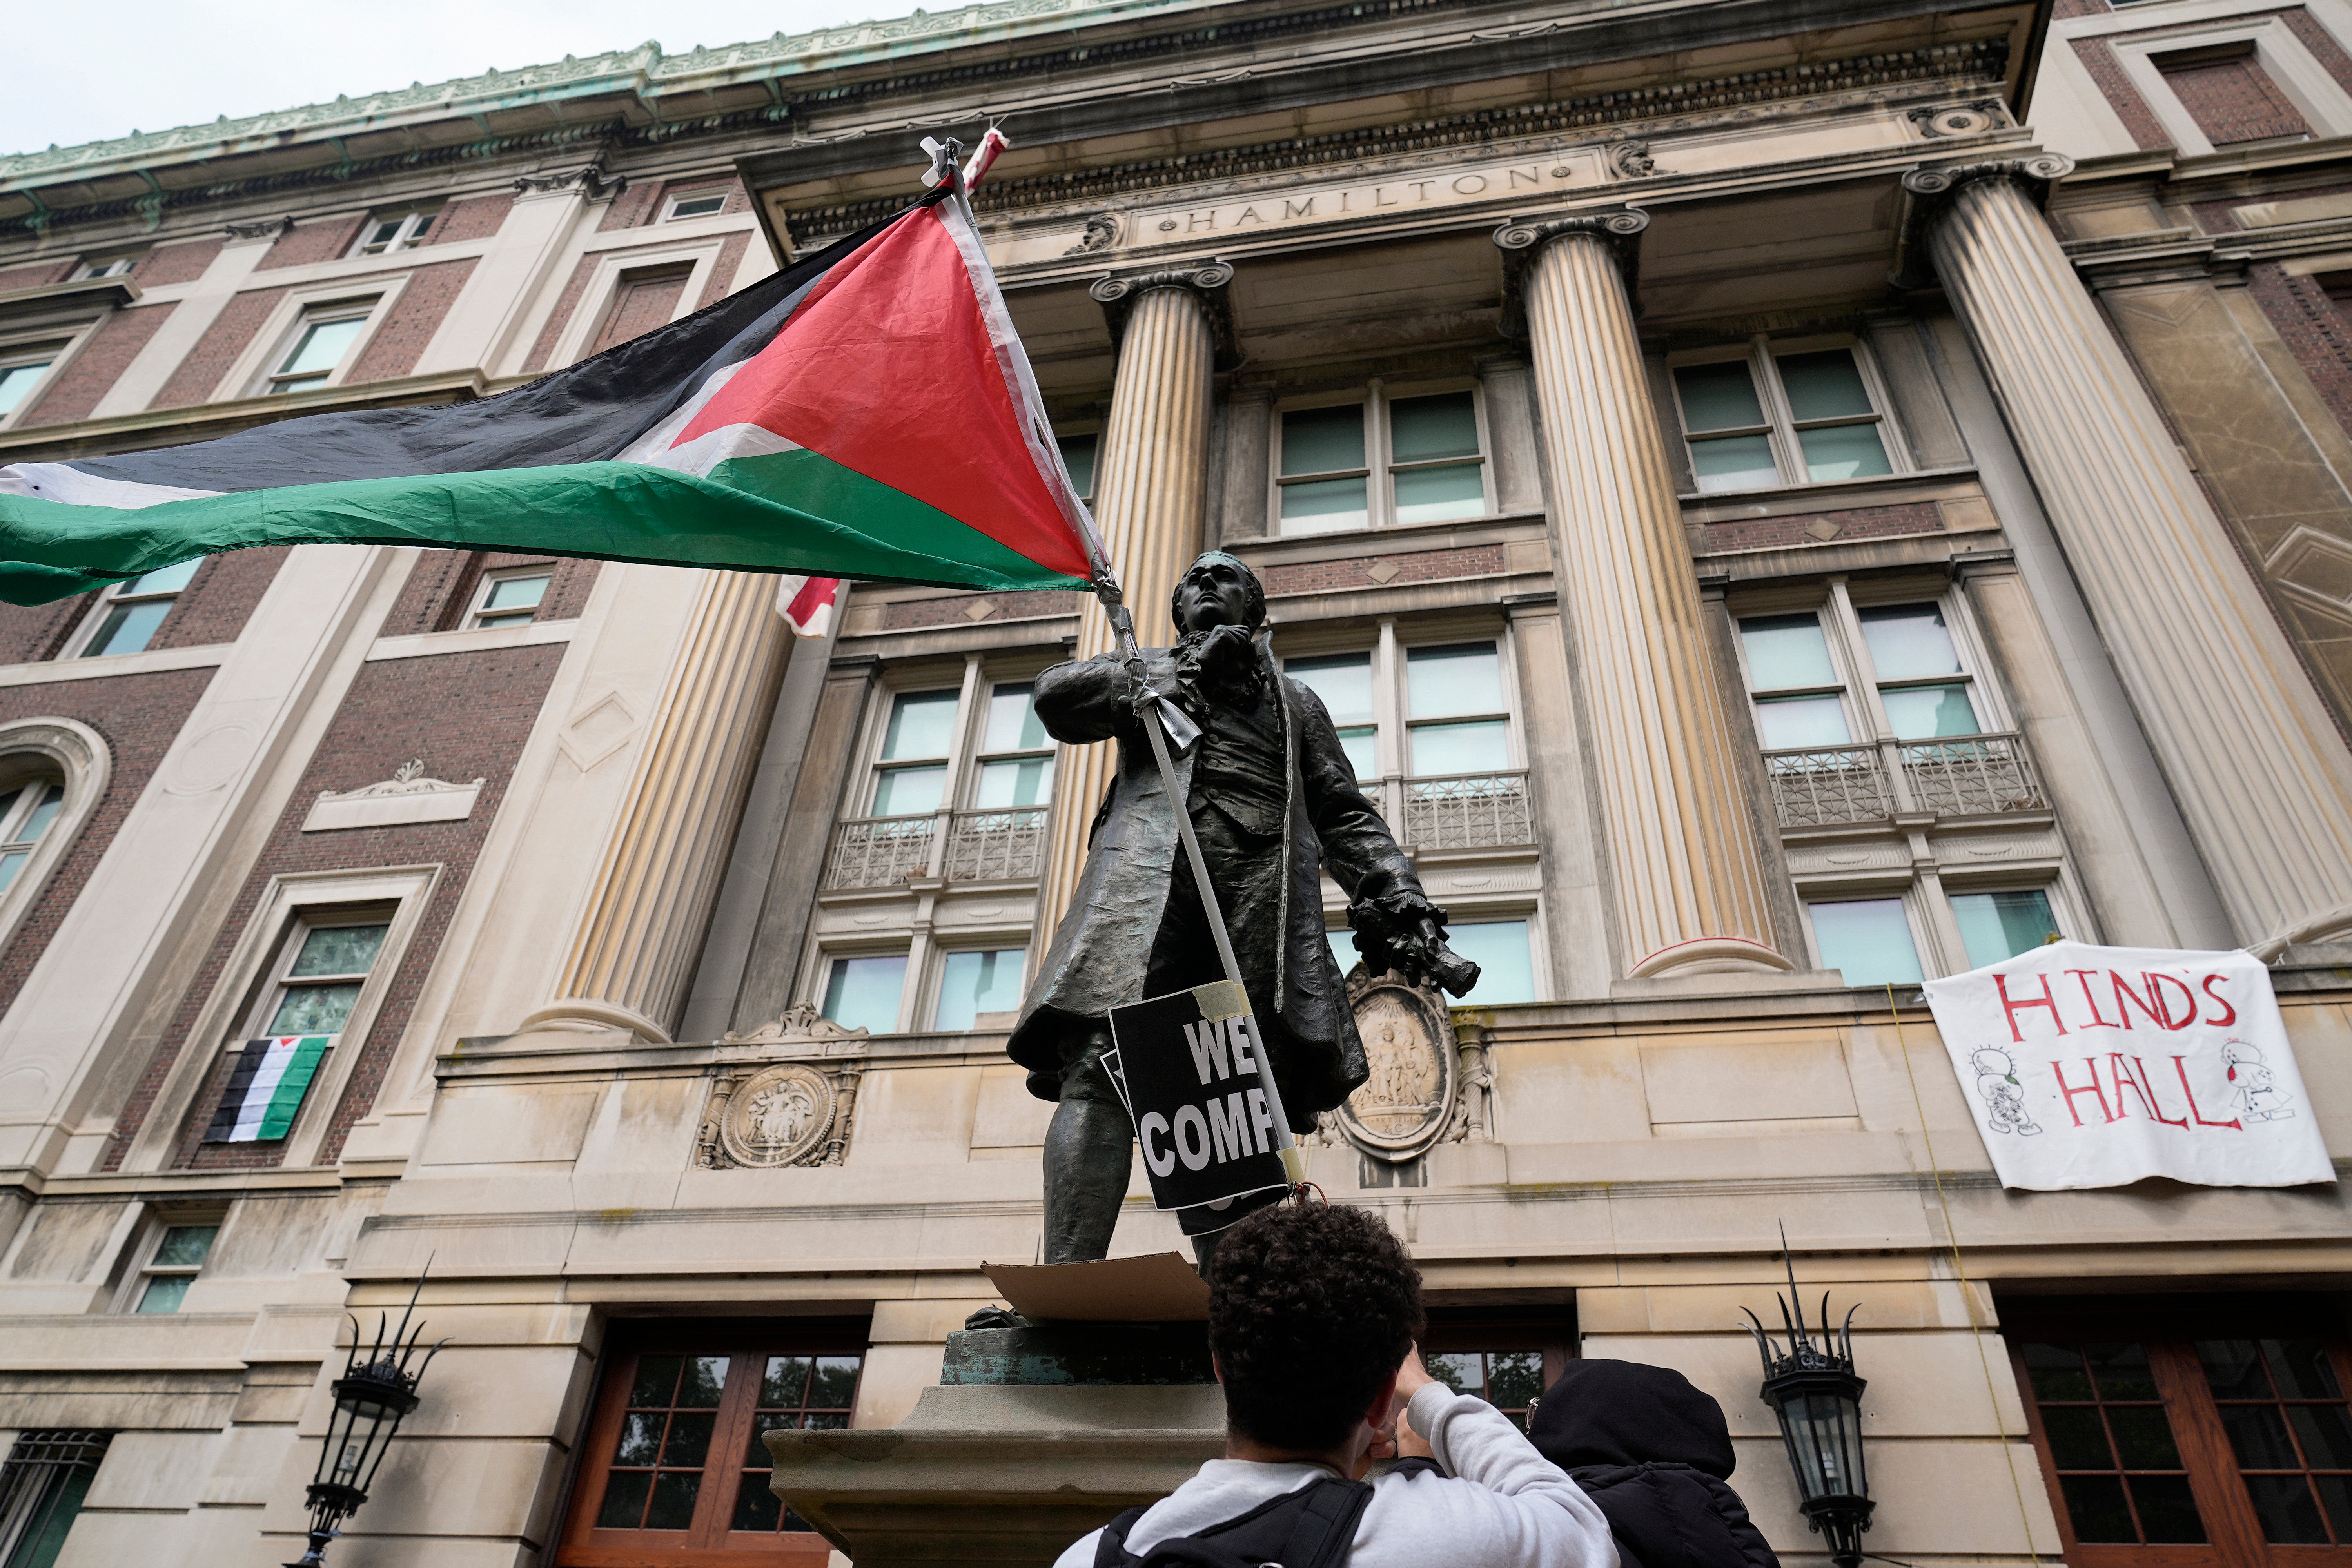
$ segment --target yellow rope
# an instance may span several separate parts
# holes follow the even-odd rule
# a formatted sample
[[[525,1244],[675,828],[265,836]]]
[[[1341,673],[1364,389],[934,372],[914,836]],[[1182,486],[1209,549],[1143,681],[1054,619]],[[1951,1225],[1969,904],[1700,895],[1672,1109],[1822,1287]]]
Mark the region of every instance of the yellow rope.
[[[1891,982],[1886,986],[1889,1007],[1914,1100],[1945,1226],[1948,1242],[1983,1373],[1993,1417],[2019,1509],[2030,1560],[2039,1568],[2040,1557],[2033,1546],[2033,1527],[2016,1469],[2014,1451],[2008,1440],[1984,1340],[1984,1332],[1964,1265],[1921,1094],[1908,1050]]]

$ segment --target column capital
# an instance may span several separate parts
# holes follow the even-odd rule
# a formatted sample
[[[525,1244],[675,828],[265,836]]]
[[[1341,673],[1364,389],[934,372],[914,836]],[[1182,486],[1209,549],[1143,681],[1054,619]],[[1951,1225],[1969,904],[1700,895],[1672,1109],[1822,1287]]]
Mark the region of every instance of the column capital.
[[[2026,156],[1912,168],[1900,178],[1906,208],[1898,227],[1895,264],[1889,278],[1900,289],[1923,289],[1934,286],[1933,269],[1925,263],[1927,235],[1935,219],[1947,208],[1955,194],[1969,184],[1991,180],[2014,181],[2029,192],[2038,206],[2051,184],[2073,171],[2075,162],[2061,153],[2039,153]]]
[[[576,191],[591,205],[612,201],[628,186],[627,179],[609,174],[599,163],[567,170],[530,174],[519,176],[510,183],[517,199],[564,195]]]
[[[1640,311],[1638,289],[1639,237],[1652,221],[1646,211],[1630,206],[1574,214],[1552,218],[1516,218],[1495,230],[1491,239],[1504,253],[1504,282],[1500,330],[1507,338],[1524,341],[1528,335],[1522,289],[1528,265],[1553,240],[1575,235],[1591,236],[1607,245],[1616,262],[1627,298],[1638,318]]]
[[[1168,289],[1191,294],[1199,301],[1215,344],[1215,369],[1232,369],[1242,362],[1227,290],[1235,272],[1232,263],[1212,258],[1163,264],[1160,266],[1108,273],[1090,284],[1087,294],[1102,307],[1115,345],[1123,338],[1127,320],[1135,301],[1147,292]]]

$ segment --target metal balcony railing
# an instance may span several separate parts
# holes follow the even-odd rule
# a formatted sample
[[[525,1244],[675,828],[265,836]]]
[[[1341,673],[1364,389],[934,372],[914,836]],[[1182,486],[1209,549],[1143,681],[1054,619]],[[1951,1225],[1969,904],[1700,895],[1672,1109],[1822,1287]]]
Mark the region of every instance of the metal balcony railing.
[[[947,844],[945,875],[949,880],[1005,880],[1034,878],[1039,874],[1045,853],[1049,810],[1044,807],[960,812],[954,814]]]
[[[1876,744],[1770,751],[1764,753],[1780,824],[1784,829],[1877,821],[1913,812],[1955,816],[2047,809],[2048,802],[2033,769],[2022,736],[2011,731],[1922,741],[1886,741]]]
[[[1035,807],[975,811],[940,812],[929,816],[848,819],[836,825],[824,886],[828,889],[886,888],[921,877],[940,877],[952,881],[1023,879],[1038,876],[1045,851],[1048,808]]]
[[[1534,838],[1527,771],[1403,779],[1398,782],[1402,804],[1399,837],[1403,842],[1420,849],[1441,850],[1514,847],[1533,844]]]

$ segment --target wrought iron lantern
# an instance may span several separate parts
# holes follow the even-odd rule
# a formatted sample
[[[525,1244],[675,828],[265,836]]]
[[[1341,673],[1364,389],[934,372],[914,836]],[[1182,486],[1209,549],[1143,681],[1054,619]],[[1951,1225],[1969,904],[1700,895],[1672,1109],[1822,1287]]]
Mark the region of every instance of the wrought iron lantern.
[[[381,1314],[374,1342],[362,1348],[356,1319],[345,1373],[332,1384],[333,1406],[317,1474],[306,1491],[311,1516],[307,1553],[285,1568],[323,1568],[325,1546],[340,1534],[340,1524],[366,1501],[372,1483],[403,1420],[420,1404],[415,1391],[424,1373],[446,1340],[425,1350],[422,1362],[415,1362],[424,1324],[410,1331],[409,1323],[423,1281],[421,1276],[400,1326],[385,1337],[386,1314]]]
[[[1864,1556],[1859,1539],[1869,1528],[1874,1505],[1869,1495],[1858,1405],[1867,1382],[1855,1374],[1851,1342],[1852,1308],[1840,1330],[1832,1331],[1828,1318],[1828,1293],[1822,1295],[1819,1344],[1807,1329],[1790,1260],[1789,1295],[1780,1303],[1786,1338],[1785,1351],[1746,1308],[1766,1373],[1759,1394],[1776,1412],[1801,1494],[1801,1510],[1812,1531],[1824,1536],[1837,1568],[1858,1568]]]

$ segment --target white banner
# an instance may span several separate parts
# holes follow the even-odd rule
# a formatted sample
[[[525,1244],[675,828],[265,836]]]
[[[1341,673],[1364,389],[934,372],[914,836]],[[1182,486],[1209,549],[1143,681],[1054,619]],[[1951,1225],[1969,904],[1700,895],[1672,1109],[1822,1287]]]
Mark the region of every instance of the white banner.
[[[2336,1181],[2333,1169],[2295,1063],[2264,963],[2246,952],[2108,948],[2063,941],[1968,973],[1926,983],[1927,997],[1977,1125],[2004,1186],[2040,1190],[2118,1186],[2154,1175],[2206,1185],[2278,1186]]]

